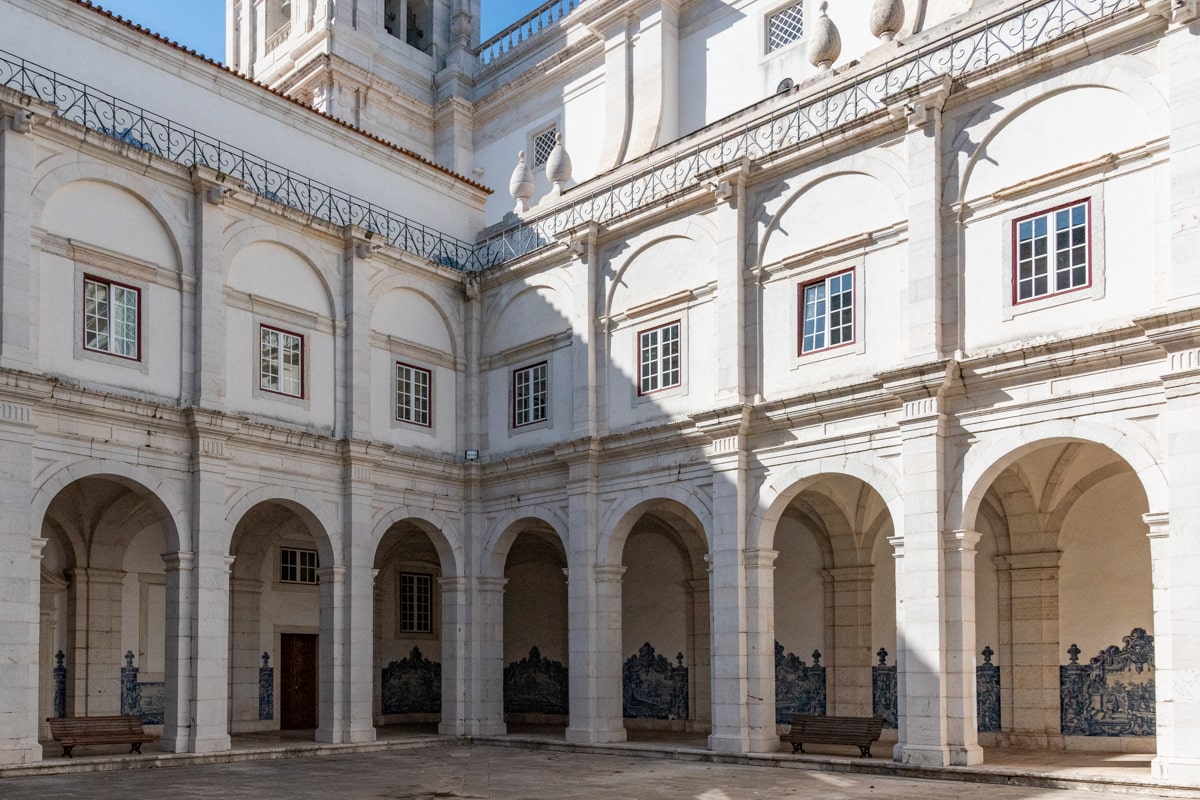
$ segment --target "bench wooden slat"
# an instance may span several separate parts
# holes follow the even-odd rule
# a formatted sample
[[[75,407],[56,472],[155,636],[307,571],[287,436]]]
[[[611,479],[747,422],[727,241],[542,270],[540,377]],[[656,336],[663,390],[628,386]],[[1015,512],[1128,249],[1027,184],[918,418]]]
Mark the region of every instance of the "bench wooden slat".
[[[73,757],[74,746],[100,744],[129,744],[131,753],[140,753],[142,744],[154,741],[156,737],[146,733],[143,729],[140,717],[136,715],[119,715],[113,716],[47,718],[53,739],[63,746],[63,757]]]
[[[799,714],[795,714],[792,718],[790,731],[781,738],[793,745],[793,752],[804,753],[803,744],[843,744],[859,747],[862,757],[870,757],[870,745],[879,739],[882,731],[883,719],[878,717],[819,716]]]

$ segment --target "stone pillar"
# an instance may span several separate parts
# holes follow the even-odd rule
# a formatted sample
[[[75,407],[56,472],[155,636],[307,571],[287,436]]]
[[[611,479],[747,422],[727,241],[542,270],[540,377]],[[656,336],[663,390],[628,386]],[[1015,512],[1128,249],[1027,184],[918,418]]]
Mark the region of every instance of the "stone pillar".
[[[40,582],[39,603],[39,652],[36,671],[39,690],[39,698],[37,714],[38,726],[38,739],[43,740],[50,738],[49,726],[44,720],[49,717],[59,716],[55,712],[55,695],[54,666],[56,662],[55,655],[55,637],[57,625],[57,600],[65,591],[66,585],[49,584],[43,578]],[[34,559],[40,564],[41,560],[41,552],[46,540],[33,539]]]
[[[1179,730],[1175,715],[1175,706],[1171,700],[1176,696],[1175,675],[1175,638],[1173,634],[1171,578],[1172,572],[1170,560],[1171,554],[1170,515],[1165,512],[1143,514],[1143,519],[1149,527],[1148,537],[1150,541],[1153,594],[1153,634],[1155,638],[1155,676],[1156,706],[1155,711],[1156,741],[1159,737],[1172,746],[1193,732]],[[1162,773],[1176,772],[1178,765],[1168,760],[1162,767]],[[1160,772],[1157,757],[1152,764],[1152,772]],[[1166,755],[1160,747],[1159,754]]]
[[[469,593],[469,580],[461,576],[439,578],[441,594],[441,719],[438,731],[441,735],[458,736],[469,735],[467,694],[470,686],[468,675],[470,666],[468,633]]]
[[[166,626],[167,638],[164,662],[165,681],[164,694],[164,729],[159,741],[159,747],[170,752],[188,752],[191,735],[191,705],[194,682],[193,639],[198,610],[194,577],[195,553],[187,551],[163,555],[166,583]],[[75,675],[83,671],[76,665]]]
[[[4,201],[0,208],[0,299],[4,312],[0,317],[0,367],[29,370],[32,362],[30,349],[32,332],[37,328],[31,316],[38,306],[31,295],[31,263],[33,222],[31,207],[32,174],[34,161],[34,142],[31,133],[35,117],[31,111],[2,104],[0,108],[0,195]]]
[[[965,766],[983,764],[983,752],[978,742],[976,686],[975,589],[975,554],[980,535],[977,531],[957,530],[944,534],[946,577],[944,607],[946,626],[947,731],[951,765]]]
[[[31,452],[27,441],[12,441],[25,438],[7,425],[0,425],[0,454],[3,458],[5,479],[0,482],[0,491],[4,512],[0,517],[0,764],[18,764],[39,761],[42,755],[38,740],[39,635],[40,567],[45,540],[31,536],[30,501]],[[14,408],[11,404],[1,403],[0,411]],[[48,663],[43,680],[50,681]]]
[[[471,735],[480,736],[503,735],[506,731],[503,715],[503,676],[504,664],[503,611],[505,578],[490,578],[478,577],[476,583],[477,677],[475,683],[475,701]]]
[[[213,412],[224,408],[226,372],[226,352],[225,261],[224,245],[229,216],[223,205],[230,190],[217,180],[217,172],[195,166],[192,172],[195,246],[193,259],[184,258],[185,267],[182,297],[182,339],[183,405],[201,407]]]
[[[71,570],[70,575],[77,597],[71,618],[74,662],[72,679],[75,687],[73,714],[78,716],[120,714],[119,669],[123,662],[121,640],[121,611],[124,571],[95,568]]]
[[[375,740],[374,713],[375,656],[374,651],[374,557],[372,529],[373,462],[347,453],[345,467],[346,494],[343,507],[344,525],[344,552],[346,563],[344,631],[344,649],[342,655],[345,671],[343,679],[346,698],[343,742],[367,742]],[[346,381],[354,380],[354,375],[346,375]],[[358,379],[366,383],[365,372]]]
[[[1059,634],[1059,589],[1058,580],[1060,551],[1016,554],[996,557],[1002,592],[1007,584],[1010,601],[1000,603],[1000,627],[1011,631],[1006,660],[1011,666],[1011,703],[1009,707],[1008,742],[1013,745],[1043,749],[1061,741],[1059,664],[1065,656]],[[1003,655],[1006,646],[1003,642],[1000,650]]]
[[[830,583],[832,598],[826,609],[832,612],[832,636],[827,641],[831,651],[824,654],[828,673],[835,679],[827,683],[832,689],[827,698],[827,713],[831,715],[869,716],[872,705],[871,671],[873,646],[871,639],[871,595],[874,567],[866,566],[837,568],[824,571]]]
[[[780,748],[780,740],[776,730],[775,715],[776,711],[775,660],[774,643],[775,639],[774,572],[778,551],[765,549],[745,550],[743,557],[746,575],[747,706],[748,752],[774,752]]]
[[[315,741],[329,743],[340,743],[344,742],[347,699],[349,691],[345,658],[347,633],[346,626],[346,592],[345,585],[347,569],[343,566],[330,566],[317,569],[320,586],[319,640],[319,718]]]
[[[745,222],[746,181],[749,169],[749,161],[724,172],[718,180],[709,185],[716,203],[715,222],[717,233],[717,301],[715,341],[716,345],[717,393],[716,404],[721,407],[746,402],[748,390],[746,347],[747,325],[752,313],[747,307],[745,264],[746,241]]]
[[[194,591],[195,613],[191,653],[193,684],[191,694],[191,728],[188,751],[194,753],[210,753],[228,751],[231,745],[229,733],[229,673],[228,664],[229,642],[229,574],[234,559],[225,553],[226,541],[215,541],[210,537],[205,537],[195,555],[193,574],[195,585]]]
[[[900,704],[897,754],[901,762],[925,766],[945,766],[950,764],[946,667],[947,636],[944,603],[945,585],[942,532],[947,501],[945,482],[946,419],[941,395],[958,378],[954,362],[942,362],[891,372],[882,376],[886,390],[902,401],[902,415],[899,423],[901,440],[901,492],[904,499],[904,518],[896,523],[903,540],[903,569],[897,572],[897,601],[902,610],[898,623],[897,662],[903,699]]]
[[[231,581],[231,702],[231,734],[240,730],[254,730],[259,728],[258,722],[265,722],[259,715],[259,670],[261,666],[261,634],[260,630],[262,582],[256,578],[242,578]],[[276,659],[277,653],[269,653],[272,659]]]

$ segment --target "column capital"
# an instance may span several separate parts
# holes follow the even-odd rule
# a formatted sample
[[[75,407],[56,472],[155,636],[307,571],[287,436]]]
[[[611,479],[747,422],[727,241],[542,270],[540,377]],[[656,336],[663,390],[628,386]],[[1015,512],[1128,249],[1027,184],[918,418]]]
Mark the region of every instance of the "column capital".
[[[904,539],[903,535],[899,535],[886,538],[888,542],[893,549],[893,556],[895,559],[899,559],[903,558],[904,550]]]
[[[943,544],[946,551],[974,552],[982,534],[976,530],[963,530],[943,531]]]
[[[779,555],[779,551],[768,549],[759,548],[757,549],[747,549],[743,551],[743,559],[745,567],[750,568],[763,568],[774,569],[774,563]]]
[[[998,569],[1014,571],[1041,569],[1057,569],[1062,555],[1061,551],[1046,551],[1048,552],[1021,553],[996,556],[993,560]]]
[[[594,567],[594,572],[597,582],[613,582],[620,583],[627,568],[623,565],[616,565],[614,566],[598,566]]]
[[[463,576],[451,576],[449,577],[442,577],[437,580],[440,589],[444,592],[466,592],[469,588],[469,579]]]
[[[833,568],[821,570],[821,574],[835,583],[839,583],[855,581],[868,581],[873,578],[875,570],[873,566],[868,565],[866,566],[860,566]]]
[[[1148,538],[1153,539],[1164,539],[1169,538],[1169,512],[1149,512],[1142,515],[1142,518],[1149,528]]]
[[[322,583],[329,582],[337,584],[345,580],[346,566],[336,566],[321,567],[316,570],[317,576]]]
[[[477,589],[481,592],[502,593],[508,581],[508,578],[498,577],[477,577],[475,580]]]
[[[43,550],[48,542],[48,539],[35,537],[31,541],[31,556],[34,561],[40,561],[43,556]]]

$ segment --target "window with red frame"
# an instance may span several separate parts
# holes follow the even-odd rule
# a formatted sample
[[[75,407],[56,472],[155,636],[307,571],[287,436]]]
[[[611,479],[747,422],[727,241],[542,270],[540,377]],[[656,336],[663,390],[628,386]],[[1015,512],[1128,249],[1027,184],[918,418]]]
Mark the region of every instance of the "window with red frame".
[[[800,353],[805,354],[846,344],[854,341],[854,270],[848,270],[800,285],[801,322]]]
[[[260,329],[260,386],[261,390],[297,397],[303,397],[303,336],[263,325]]]
[[[680,321],[675,321],[660,327],[640,332],[638,336],[639,356],[639,394],[644,394],[680,385],[681,381],[680,354]]]
[[[1083,200],[1017,219],[1013,222],[1014,282],[1014,302],[1018,303],[1085,287],[1091,284],[1090,251],[1090,200]]]
[[[110,281],[88,276],[84,278],[84,347],[89,350],[106,353],[135,360],[139,357],[140,290]]]

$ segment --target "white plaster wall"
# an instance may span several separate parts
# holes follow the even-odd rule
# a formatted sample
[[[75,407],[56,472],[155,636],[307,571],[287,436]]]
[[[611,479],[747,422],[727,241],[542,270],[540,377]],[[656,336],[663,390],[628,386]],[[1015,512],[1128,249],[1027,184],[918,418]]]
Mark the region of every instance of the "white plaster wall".
[[[775,638],[784,648],[785,652],[793,652],[808,664],[812,664],[811,652],[815,649],[820,650],[827,660],[832,655],[826,647],[825,634],[825,591],[822,573],[824,568],[822,552],[815,539],[815,534],[794,518],[786,516],[780,519],[776,532],[773,547],[779,554],[775,562]]]
[[[685,566],[679,548],[662,533],[650,528],[635,528],[624,545],[623,562],[626,568],[622,581],[622,662],[636,653],[648,641],[658,653],[674,664],[676,653],[683,652],[685,666],[693,667],[693,656],[687,648],[688,622]]]
[[[442,576],[438,565],[426,562],[405,561],[391,563],[379,573],[377,585],[381,600],[377,607],[379,611],[379,618],[376,622],[378,649],[376,660],[381,667],[408,657],[415,646],[419,649],[423,658],[438,663],[443,661],[440,623],[441,617],[440,593],[437,581]],[[401,633],[399,629],[399,611],[398,576],[400,572],[415,572],[433,575],[433,619],[432,632],[427,634]]]
[[[1081,663],[1111,645],[1121,646],[1122,640],[1136,626],[1154,634],[1149,539],[1140,515],[1146,511],[1144,497],[1135,475],[1127,472],[1100,483],[1085,493],[1065,519],[1059,538],[1061,552],[1059,584],[1061,664],[1067,661],[1066,647],[1075,642],[1081,648]]]
[[[999,613],[999,578],[995,561],[997,554],[996,538],[988,525],[979,525],[981,536],[976,548],[975,565],[975,605],[976,651],[977,663],[984,663],[980,652],[986,646],[990,646],[997,654],[1001,652]],[[1000,659],[993,656],[993,663],[1000,664]]]
[[[139,676],[140,680],[160,680],[163,673],[165,660],[166,610],[165,573],[161,554],[165,549],[162,534],[157,525],[138,533],[129,544],[123,564],[125,575],[122,591],[122,626],[121,653],[131,649],[135,655],[134,665],[140,668]],[[143,620],[146,624],[146,631],[142,630]]]
[[[506,665],[527,657],[531,647],[537,646],[543,659],[568,663],[567,636],[567,593],[566,580],[561,567],[547,561],[533,561],[509,566],[505,571],[506,582],[504,594],[504,661]]]

